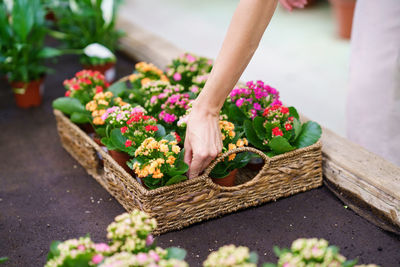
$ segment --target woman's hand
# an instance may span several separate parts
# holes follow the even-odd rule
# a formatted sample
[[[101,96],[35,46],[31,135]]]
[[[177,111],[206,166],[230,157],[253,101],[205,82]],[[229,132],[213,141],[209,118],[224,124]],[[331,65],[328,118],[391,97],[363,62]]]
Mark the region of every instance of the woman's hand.
[[[307,4],[307,0],[279,0],[280,3],[283,7],[289,11],[291,11],[295,8],[305,8],[303,7]]]
[[[185,153],[184,160],[189,166],[188,176],[191,178],[197,177],[211,162],[222,150],[222,145],[221,134],[219,126],[219,114],[217,111],[214,115],[207,107],[198,107],[195,102],[192,110],[190,113],[187,126],[185,141]]]

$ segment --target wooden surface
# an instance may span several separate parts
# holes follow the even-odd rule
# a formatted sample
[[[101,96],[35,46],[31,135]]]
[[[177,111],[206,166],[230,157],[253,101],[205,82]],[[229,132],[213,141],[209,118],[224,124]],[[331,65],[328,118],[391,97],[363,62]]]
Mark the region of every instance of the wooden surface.
[[[400,168],[378,156],[324,128],[322,140],[323,144],[323,168],[325,183],[335,194],[351,208],[365,218],[387,230],[400,233]],[[121,41],[121,50],[129,56],[139,60],[151,62],[163,69],[171,60],[185,52],[173,44],[133,24],[127,18],[119,17],[118,27],[126,32],[126,36]]]

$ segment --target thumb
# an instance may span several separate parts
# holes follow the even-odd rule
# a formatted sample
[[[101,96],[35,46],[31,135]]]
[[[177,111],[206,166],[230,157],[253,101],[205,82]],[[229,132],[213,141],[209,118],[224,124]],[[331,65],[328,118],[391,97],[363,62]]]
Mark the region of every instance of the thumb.
[[[184,162],[190,166],[192,161],[193,153],[192,148],[188,139],[190,138],[187,138],[189,137],[185,138],[184,151],[185,149],[184,156]]]

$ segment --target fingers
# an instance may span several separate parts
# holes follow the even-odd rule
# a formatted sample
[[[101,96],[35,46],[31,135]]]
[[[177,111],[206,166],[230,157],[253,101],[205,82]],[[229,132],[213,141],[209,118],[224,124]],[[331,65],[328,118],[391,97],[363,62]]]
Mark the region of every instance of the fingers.
[[[185,139],[184,150],[185,148],[184,158],[184,162],[190,166],[192,162],[193,153],[192,149],[188,136]]]
[[[218,154],[216,149],[212,150],[206,151],[200,151],[196,154],[193,154],[193,157],[190,165],[188,175],[189,173],[189,179],[197,177],[211,162],[217,155]]]
[[[288,0],[281,0],[279,1],[282,6],[289,11],[292,11],[293,8],[292,7],[289,3]]]

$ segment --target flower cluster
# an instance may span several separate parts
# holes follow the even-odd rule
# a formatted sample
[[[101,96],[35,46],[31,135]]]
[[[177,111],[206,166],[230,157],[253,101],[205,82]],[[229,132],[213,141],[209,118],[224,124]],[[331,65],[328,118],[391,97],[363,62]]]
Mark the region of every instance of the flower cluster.
[[[110,246],[104,243],[100,243],[96,244],[88,237],[82,237],[78,239],[72,239],[62,242],[57,245],[58,255],[49,260],[44,267],[51,267],[64,266],[64,264],[73,262],[75,263],[85,259],[90,261],[89,264],[94,265],[101,263],[106,256],[112,253]]]
[[[154,117],[146,115],[140,111],[138,112],[134,112],[129,115],[125,125],[120,128],[121,134],[127,138],[125,144],[126,148],[131,147],[135,149],[147,138],[153,136],[158,131],[158,127],[156,125],[157,121]]]
[[[139,112],[146,113],[145,109],[143,107],[139,106],[133,107],[129,104],[125,105],[121,106],[123,107],[115,106],[108,108],[101,118],[107,123],[105,124],[109,125],[114,126],[114,128],[118,127],[119,128],[124,126],[129,119],[131,114]]]
[[[93,119],[93,124],[98,125],[105,125],[105,121],[102,116],[106,113],[106,109],[113,103],[114,106],[123,106],[128,104],[120,99],[122,98],[116,97],[118,98],[113,98],[113,93],[109,91],[105,92],[100,91],[93,96],[93,100],[89,101],[85,106],[86,110],[90,111]]]
[[[190,85],[189,91],[193,93],[196,97],[199,94],[204,87],[209,77],[209,73],[207,73],[207,74],[195,76],[192,80],[193,85],[191,87]]]
[[[271,138],[278,136],[290,136],[291,132],[293,128],[294,117],[290,115],[290,111],[288,107],[280,105],[272,105],[272,106],[265,108],[262,115],[266,120],[264,126],[269,123],[271,130]],[[268,142],[268,138],[264,141]]]
[[[211,253],[203,264],[204,267],[257,267],[256,262],[251,262],[250,254],[249,248],[241,246],[237,247],[234,245],[227,245],[218,249],[218,251]]]
[[[178,94],[183,92],[184,88],[180,85],[170,85],[169,83],[163,82],[157,81],[159,82],[152,82],[150,83],[142,89],[144,95],[147,96],[147,100],[145,101],[144,105],[147,110],[153,114],[157,113],[161,110],[161,106],[168,98],[174,94]]]
[[[236,136],[235,128],[234,124],[228,121],[219,121],[219,124],[221,132],[221,137],[223,142],[223,146],[222,153],[224,153],[233,149],[243,147],[248,145],[248,142],[246,138],[239,139],[235,138]],[[233,154],[228,157],[228,161],[232,161],[236,158],[236,154]]]
[[[105,80],[104,75],[97,71],[87,70],[83,70],[78,72],[77,72],[74,78],[65,80],[63,84],[67,91],[66,90],[65,96],[69,97],[73,97],[79,99],[83,105],[91,100],[95,94],[104,91],[108,88],[109,84]]]
[[[162,110],[159,115],[160,120],[164,120],[163,121],[168,124],[171,124],[178,120],[179,117],[185,115],[190,103],[192,100],[189,99],[189,94],[185,93],[177,93],[179,94],[174,94],[169,97],[168,98],[165,103],[160,106]]]
[[[130,213],[125,213],[118,216],[115,219],[107,228],[107,238],[112,240],[111,247],[113,251],[124,251],[133,253],[142,252],[146,252],[153,245],[154,239],[151,232],[156,228],[157,224],[155,219],[151,218],[145,213],[138,210],[135,210]]]
[[[139,88],[148,84],[149,82],[159,80],[165,82],[169,82],[168,78],[164,75],[162,70],[161,70],[151,63],[142,62],[138,62],[135,66],[136,73],[133,74],[129,76],[129,81],[135,86],[136,84],[138,89]]]
[[[274,88],[273,88],[261,81],[257,81],[255,84],[253,81],[249,81],[244,88],[234,88],[230,94],[230,101],[238,107],[245,113],[248,118],[254,118],[259,115],[261,115],[263,110],[270,105],[280,105],[282,104],[279,98],[279,92]]]
[[[193,85],[193,80],[196,76],[203,75],[211,72],[213,61],[204,57],[200,57],[189,53],[185,53],[173,61],[171,64],[167,66],[166,72],[168,77],[173,84],[181,84],[187,89]]]
[[[144,178],[150,176],[151,178],[158,179],[162,178],[164,175],[163,171],[174,167],[175,162],[181,150],[176,141],[169,141],[164,139],[157,141],[151,137],[144,140],[143,142],[135,152],[135,157],[140,157],[145,158],[144,162],[134,161],[132,168],[136,174],[140,178]]]

